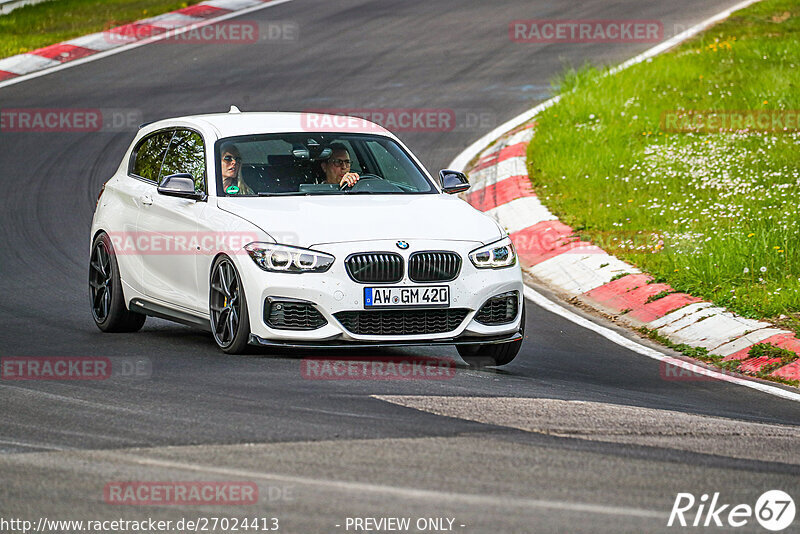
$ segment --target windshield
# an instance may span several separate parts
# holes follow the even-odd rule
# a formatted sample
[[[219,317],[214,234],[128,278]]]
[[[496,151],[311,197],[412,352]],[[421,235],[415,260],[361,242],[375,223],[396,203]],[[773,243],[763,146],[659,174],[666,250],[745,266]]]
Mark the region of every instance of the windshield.
[[[219,196],[337,195],[356,194],[405,194],[438,193],[435,187],[419,167],[393,139],[375,135],[330,133],[289,133],[241,136],[221,139],[216,144],[217,189]],[[351,178],[357,174],[358,181],[350,180],[354,185],[341,184],[345,175]]]

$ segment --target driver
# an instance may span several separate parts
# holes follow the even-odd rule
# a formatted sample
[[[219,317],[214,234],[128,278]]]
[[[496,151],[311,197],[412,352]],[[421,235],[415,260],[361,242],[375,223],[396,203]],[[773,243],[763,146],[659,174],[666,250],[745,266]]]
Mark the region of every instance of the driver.
[[[351,159],[347,147],[341,143],[332,143],[329,147],[332,151],[331,157],[321,163],[321,168],[325,174],[325,178],[327,183],[337,184],[341,187],[347,186],[351,187],[357,183],[359,179],[359,174],[349,171],[351,167]]]
[[[241,176],[242,157],[240,152],[234,143],[226,142],[221,145],[220,150],[221,169],[223,184],[223,190],[229,195],[253,195],[254,193],[250,187],[245,183]]]

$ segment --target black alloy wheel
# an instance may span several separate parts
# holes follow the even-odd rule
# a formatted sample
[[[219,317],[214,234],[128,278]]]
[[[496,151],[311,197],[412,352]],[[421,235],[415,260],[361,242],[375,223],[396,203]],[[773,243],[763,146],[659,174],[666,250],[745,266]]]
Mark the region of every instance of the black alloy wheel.
[[[95,238],[91,251],[89,270],[89,280],[90,300],[92,315],[96,325],[104,332],[134,332],[140,330],[146,319],[145,315],[130,311],[126,307],[116,256],[110,239],[106,233],[101,233]]]

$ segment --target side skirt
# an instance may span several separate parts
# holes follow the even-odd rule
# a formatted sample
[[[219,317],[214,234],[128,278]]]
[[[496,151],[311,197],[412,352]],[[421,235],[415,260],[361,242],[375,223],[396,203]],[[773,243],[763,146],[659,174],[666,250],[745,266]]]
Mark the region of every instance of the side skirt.
[[[210,332],[211,330],[209,319],[200,317],[183,311],[177,310],[139,298],[134,298],[129,304],[130,311],[136,312],[145,315],[159,318],[198,328]]]

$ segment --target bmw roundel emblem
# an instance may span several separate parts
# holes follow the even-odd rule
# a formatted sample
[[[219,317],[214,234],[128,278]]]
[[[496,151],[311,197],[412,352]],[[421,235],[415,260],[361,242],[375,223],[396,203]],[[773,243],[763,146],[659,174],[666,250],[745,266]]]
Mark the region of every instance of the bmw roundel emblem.
[[[398,248],[404,250],[409,248],[409,243],[405,241],[398,241],[396,244]]]

